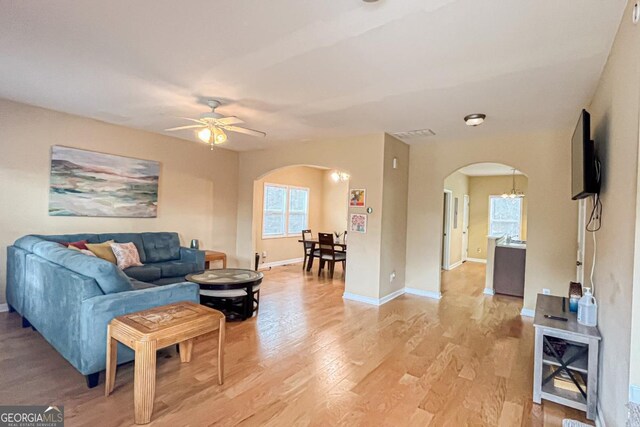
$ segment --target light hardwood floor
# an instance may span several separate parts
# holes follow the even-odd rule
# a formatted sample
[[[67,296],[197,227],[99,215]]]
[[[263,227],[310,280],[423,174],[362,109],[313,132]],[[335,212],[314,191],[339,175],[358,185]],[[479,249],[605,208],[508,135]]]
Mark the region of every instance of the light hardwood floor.
[[[484,265],[468,263],[443,275],[443,297],[440,301],[404,295],[378,308],[342,299],[344,284],[340,267],[332,281],[314,272],[303,273],[300,265],[279,267],[265,274],[259,316],[243,323],[228,322],[224,386],[216,383],[216,340],[208,337],[195,343],[192,362],[183,365],[173,348],[158,352],[156,397],[151,426],[249,425],[288,426],[294,425],[481,426],[560,426],[564,416],[584,420],[581,413],[548,402],[541,406],[532,403],[532,362],[533,330],[530,319],[520,318],[521,299],[483,295]],[[99,387],[88,390],[82,377],[32,329],[22,329],[17,314],[0,313],[0,404],[64,404],[67,426],[83,425],[110,426],[133,424],[133,364],[119,367],[114,393],[104,398],[104,376]]]

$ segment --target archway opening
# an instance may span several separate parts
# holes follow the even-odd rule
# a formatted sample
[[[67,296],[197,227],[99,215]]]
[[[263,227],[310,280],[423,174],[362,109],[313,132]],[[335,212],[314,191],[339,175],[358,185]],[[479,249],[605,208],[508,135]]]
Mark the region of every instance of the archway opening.
[[[494,163],[476,163],[459,169],[446,177],[443,184],[442,239],[440,263],[442,272],[441,292],[469,293],[483,292],[488,295],[500,294],[520,298],[524,298],[526,258],[527,224],[527,204],[528,178],[524,173],[509,165]]]
[[[253,191],[253,213],[252,228],[254,247],[259,269],[270,269],[274,267],[299,265],[300,274],[319,274],[323,277],[340,281],[344,287],[346,261],[349,259],[346,255],[349,177],[344,171],[316,165],[293,165],[271,171],[255,180]],[[314,251],[320,251],[318,243],[311,249],[303,241],[302,230],[312,231],[304,238],[317,241],[320,233],[330,233],[340,245],[335,247],[336,251],[346,252],[336,256],[337,262],[333,269],[333,277],[330,277],[330,262],[322,263],[323,268],[319,272],[320,258],[312,256]]]

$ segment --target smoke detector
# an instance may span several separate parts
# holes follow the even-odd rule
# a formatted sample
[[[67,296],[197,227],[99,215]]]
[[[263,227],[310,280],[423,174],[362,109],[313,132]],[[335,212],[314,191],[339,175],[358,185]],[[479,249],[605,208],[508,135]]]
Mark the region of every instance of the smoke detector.
[[[424,138],[434,136],[436,135],[434,131],[430,129],[421,129],[417,130],[406,131],[393,133],[391,135],[399,139],[403,140],[419,138]]]

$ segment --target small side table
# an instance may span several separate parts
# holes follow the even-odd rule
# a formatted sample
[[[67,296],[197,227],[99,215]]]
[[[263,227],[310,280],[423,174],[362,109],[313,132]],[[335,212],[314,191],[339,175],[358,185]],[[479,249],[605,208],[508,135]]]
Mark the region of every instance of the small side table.
[[[221,267],[227,269],[227,257],[225,253],[223,252],[213,251],[209,250],[205,250],[205,270],[211,269],[210,268],[210,263],[218,260],[222,261],[223,267]]]
[[[150,422],[154,403],[156,375],[156,350],[173,345],[179,344],[181,362],[186,363],[191,360],[194,338],[218,330],[218,383],[223,385],[225,326],[225,316],[219,311],[191,302],[179,302],[117,317],[109,323],[107,333],[107,347],[105,397],[114,390],[117,361],[117,343],[119,342],[135,350],[134,375],[134,416],[136,424],[146,424]]]
[[[534,319],[535,337],[533,402],[540,404],[542,399],[548,400],[586,412],[586,417],[591,420],[596,419],[598,384],[598,361],[601,336],[597,328],[578,324],[576,313],[570,312],[568,298],[563,302],[562,297],[538,294]],[[566,321],[545,317],[545,315],[555,316],[566,318]]]

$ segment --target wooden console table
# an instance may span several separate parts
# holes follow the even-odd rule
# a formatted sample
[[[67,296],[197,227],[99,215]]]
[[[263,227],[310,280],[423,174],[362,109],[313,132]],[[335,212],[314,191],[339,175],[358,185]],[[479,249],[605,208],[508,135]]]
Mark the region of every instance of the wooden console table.
[[[597,328],[585,326],[578,323],[576,313],[569,312],[569,300],[561,297],[538,294],[534,321],[535,333],[535,348],[533,402],[540,404],[542,399],[551,401],[580,410],[585,411],[588,419],[595,420],[596,416],[598,377],[598,355],[601,336]],[[566,321],[549,318],[544,315],[556,316],[566,318]]]
[[[210,263],[218,260],[222,261],[222,268],[227,269],[227,258],[226,253],[217,251],[205,250],[205,270],[210,269]]]
[[[146,424],[150,422],[154,404],[156,373],[156,350],[173,345],[179,344],[181,362],[185,363],[191,360],[194,338],[218,330],[218,383],[223,385],[225,326],[225,315],[218,311],[192,302],[180,302],[117,317],[109,323],[107,333],[107,348],[105,397],[114,390],[117,361],[117,343],[119,342],[135,350],[134,375],[134,415],[136,424]]]

